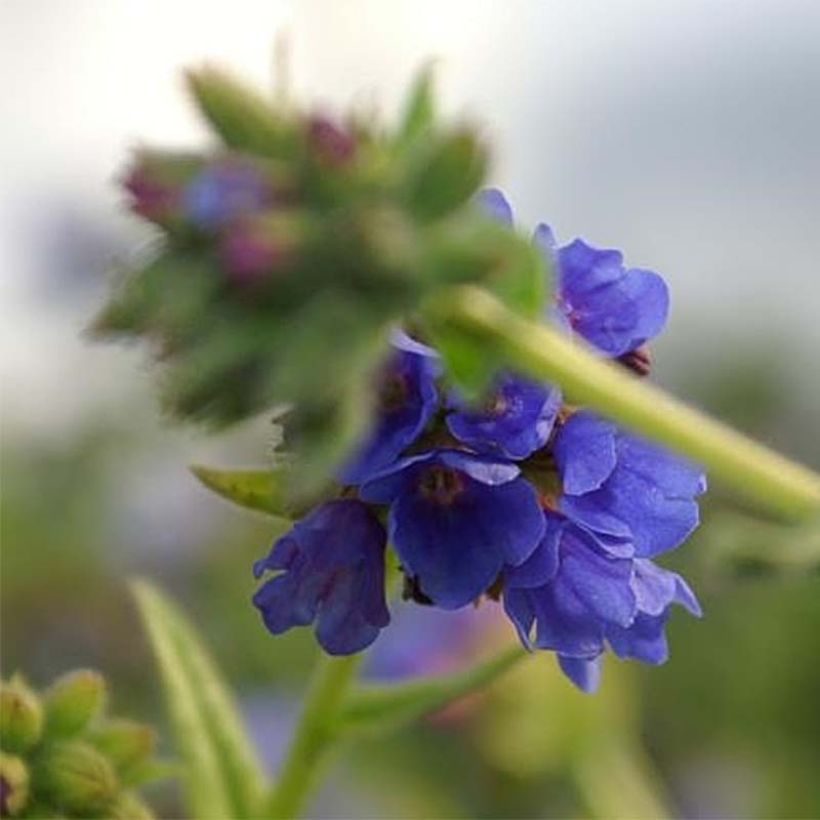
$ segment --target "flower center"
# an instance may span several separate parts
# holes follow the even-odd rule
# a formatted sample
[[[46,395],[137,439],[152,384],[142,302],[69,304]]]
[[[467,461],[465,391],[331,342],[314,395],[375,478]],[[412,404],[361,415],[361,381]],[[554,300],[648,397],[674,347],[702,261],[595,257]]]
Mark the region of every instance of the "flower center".
[[[455,470],[439,466],[433,466],[426,471],[420,480],[420,490],[423,497],[436,504],[443,506],[450,506],[464,489],[464,483],[461,475]]]
[[[482,408],[484,413],[492,417],[499,417],[507,412],[509,405],[507,399],[501,391],[499,391],[487,399]]]

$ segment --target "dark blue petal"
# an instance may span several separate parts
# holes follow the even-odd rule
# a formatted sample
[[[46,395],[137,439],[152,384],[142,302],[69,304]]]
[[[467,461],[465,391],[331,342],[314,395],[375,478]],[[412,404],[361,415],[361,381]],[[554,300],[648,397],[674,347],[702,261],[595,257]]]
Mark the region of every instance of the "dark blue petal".
[[[500,190],[492,188],[488,188],[479,193],[478,200],[480,205],[491,218],[510,226],[513,224],[513,215],[511,206],[504,195]]]
[[[621,658],[638,660],[655,665],[664,663],[668,658],[668,645],[665,633],[665,627],[667,619],[667,614],[657,617],[643,614],[639,614],[632,625],[626,629],[609,624],[606,629],[606,637],[616,655]]]
[[[435,382],[440,366],[435,358],[401,349],[395,355],[386,368],[382,378],[384,385],[399,385],[400,394],[385,402],[378,414],[374,428],[367,438],[340,471],[340,478],[345,483],[358,484],[392,463],[418,438],[432,418],[438,408],[438,393]]]
[[[380,504],[390,503],[405,490],[414,486],[417,474],[421,468],[433,462],[436,457],[435,451],[431,451],[401,458],[391,465],[376,473],[359,488],[359,495],[365,501]]]
[[[691,462],[637,436],[621,432],[618,439],[618,462],[630,471],[643,477],[661,488],[666,496],[690,500],[706,490],[706,479],[702,470]]]
[[[534,588],[542,586],[553,578],[558,570],[559,556],[559,543],[565,523],[563,518],[548,512],[545,516],[546,531],[537,548],[528,559],[518,566],[507,566],[504,575],[505,588]]]
[[[184,191],[184,204],[188,217],[196,224],[203,228],[210,229],[218,228],[243,215],[258,212],[267,206],[272,199],[272,193],[268,184],[256,169],[238,164],[228,163],[204,168],[190,183]]]
[[[523,645],[527,650],[532,650],[531,634],[536,615],[533,603],[531,590],[513,588],[505,590],[503,602],[505,612],[512,622],[516,629]]]
[[[572,495],[580,495],[598,489],[611,474],[616,466],[616,429],[615,425],[587,412],[577,412],[558,430],[554,446],[554,454],[562,480],[563,492]]]
[[[360,650],[374,640],[380,628],[388,624],[389,616],[384,599],[384,552],[386,535],[382,526],[366,505],[359,501],[347,499],[327,502],[316,509],[294,526],[291,532],[277,542],[268,558],[255,564],[255,573],[281,570],[280,574],[267,580],[258,590],[253,599],[268,629],[275,634],[317,621],[317,636],[322,646],[331,654],[347,654]]]
[[[603,651],[603,631],[601,625],[595,617],[591,616],[585,604],[566,585],[559,591],[553,582],[535,590],[519,590],[527,595],[535,612],[536,626],[536,635],[535,644],[538,648],[552,650],[569,656],[589,658],[595,656]]]
[[[652,271],[640,269],[630,269],[626,273],[621,285],[623,291],[637,306],[636,320],[631,330],[632,338],[629,344],[629,350],[633,350],[661,333],[666,324],[669,308],[669,295],[668,288],[662,277]]]
[[[447,417],[447,426],[452,434],[475,451],[499,455],[516,460],[525,458],[545,445],[549,438],[562,402],[560,390],[546,386],[512,375],[505,375],[498,380],[488,410],[472,410],[468,408],[461,408]]]
[[[473,601],[495,581],[505,563],[520,564],[532,554],[543,536],[546,526],[534,489],[522,478],[497,486],[487,486],[462,474],[463,491],[448,504],[437,503],[419,491],[401,493],[390,509],[390,538],[406,570],[418,578],[421,590],[443,609],[456,609]]]
[[[557,657],[560,668],[564,673],[579,689],[588,694],[596,692],[599,687],[601,678],[601,656],[590,659],[570,657],[559,654]]]
[[[597,550],[593,539],[578,528],[570,526],[564,529],[560,547],[560,568],[553,584],[555,597],[558,602],[571,595],[582,602],[590,614],[604,622],[627,626],[633,621],[637,610],[636,596],[631,587],[632,563],[631,559],[617,559],[605,556]]]
[[[536,228],[533,235],[533,240],[536,245],[542,252],[547,260],[552,264],[555,260],[557,244],[554,234],[550,226],[544,223],[539,223]]]

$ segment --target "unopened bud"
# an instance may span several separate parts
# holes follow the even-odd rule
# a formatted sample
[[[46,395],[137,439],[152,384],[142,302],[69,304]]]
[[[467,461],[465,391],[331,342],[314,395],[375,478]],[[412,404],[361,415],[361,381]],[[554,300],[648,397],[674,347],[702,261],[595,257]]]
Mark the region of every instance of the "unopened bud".
[[[113,720],[105,723],[90,736],[91,743],[108,758],[122,777],[125,777],[150,759],[155,751],[157,743],[156,732],[152,727],[129,720]]]
[[[309,144],[315,154],[323,164],[339,167],[346,164],[352,160],[356,152],[356,142],[354,137],[325,117],[315,116],[308,121],[307,131]]]
[[[79,733],[89,725],[105,708],[107,697],[107,687],[104,678],[99,674],[91,670],[79,670],[60,677],[45,693],[46,723],[46,733],[51,737],[70,737]]]
[[[113,820],[153,820],[154,816],[149,807],[133,793],[127,792],[119,797],[111,807],[107,811],[107,816]]]
[[[231,282],[241,287],[260,285],[291,265],[295,258],[299,242],[297,224],[286,216],[272,215],[243,220],[232,226],[223,236],[221,248],[221,259]]]
[[[0,751],[0,817],[16,816],[25,808],[29,794],[29,775],[28,770],[22,759]]]
[[[25,752],[35,746],[41,737],[43,724],[43,711],[39,698],[19,678],[9,682],[0,684],[0,743],[3,749],[13,753]]]
[[[138,154],[133,165],[121,184],[131,197],[130,205],[134,212],[162,227],[169,228],[178,227],[184,220],[183,197],[184,187],[200,169],[202,161],[190,155],[143,151]]]
[[[36,786],[54,803],[68,811],[86,817],[104,809],[117,797],[120,786],[117,776],[111,764],[102,754],[88,744],[80,741],[69,741],[53,745],[38,762],[35,777]]]

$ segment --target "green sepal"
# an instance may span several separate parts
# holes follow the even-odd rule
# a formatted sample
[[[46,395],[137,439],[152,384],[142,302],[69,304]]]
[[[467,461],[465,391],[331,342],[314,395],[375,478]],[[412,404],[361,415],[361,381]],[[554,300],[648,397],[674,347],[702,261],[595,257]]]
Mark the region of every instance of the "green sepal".
[[[464,696],[477,691],[496,680],[514,665],[527,656],[525,651],[517,646],[466,671],[443,677],[434,678],[393,686],[372,686],[362,687],[351,695],[340,716],[340,729],[347,732],[377,734],[394,731],[446,706]]]
[[[106,757],[89,744],[79,740],[70,740],[50,745],[37,759],[33,776],[33,791],[39,797],[47,797],[49,803],[65,811],[84,817],[90,817],[104,810],[118,795],[120,786],[115,770]]]
[[[92,670],[78,670],[62,676],[54,682],[44,694],[45,716],[45,735],[49,738],[69,738],[79,735],[96,719],[101,715],[107,704],[108,694],[106,680],[98,673]]]
[[[224,71],[208,66],[186,72],[189,91],[200,112],[226,146],[232,149],[266,157],[287,159],[292,158],[297,142],[297,135],[291,125],[279,115],[270,103],[254,90]]]
[[[157,744],[157,732],[151,727],[134,721],[123,719],[112,719],[93,729],[87,739],[96,748],[105,755],[115,768],[123,783],[130,785],[134,782],[135,775],[141,772],[154,755]]]
[[[14,817],[20,814],[26,809],[30,795],[30,772],[24,761],[18,757],[0,750],[0,777],[3,787],[2,800],[3,818],[7,812],[9,816]]]
[[[429,131],[433,126],[436,112],[434,88],[434,70],[432,65],[428,65],[417,76],[408,94],[402,114],[396,138],[397,145],[401,148],[410,144]]]
[[[409,212],[421,222],[431,222],[446,216],[467,202],[478,190],[484,178],[488,161],[486,151],[472,131],[463,128],[426,140],[417,146],[410,161],[402,199]]]
[[[18,675],[9,682],[3,681],[0,685],[0,749],[16,754],[24,753],[36,746],[41,738],[44,720],[42,704],[38,697]]]

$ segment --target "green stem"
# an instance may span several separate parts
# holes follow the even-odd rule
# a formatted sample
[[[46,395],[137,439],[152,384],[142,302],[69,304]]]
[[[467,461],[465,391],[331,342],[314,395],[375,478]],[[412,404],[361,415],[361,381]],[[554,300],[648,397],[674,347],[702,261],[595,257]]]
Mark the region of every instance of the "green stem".
[[[300,814],[315,783],[329,747],[335,735],[340,709],[364,655],[359,654],[338,658],[322,656],[318,662],[302,714],[276,787],[268,802],[264,816],[278,820],[294,818]]]
[[[687,455],[708,469],[710,474],[749,496],[771,511],[792,519],[803,519],[820,512],[820,475],[781,456],[670,396],[661,390],[597,356],[585,345],[571,339],[549,326],[527,320],[509,310],[491,294],[474,286],[454,289],[453,298],[436,305],[437,319],[474,336],[480,336],[492,342],[515,368],[532,376],[559,384],[573,401],[586,405],[634,430]]]

